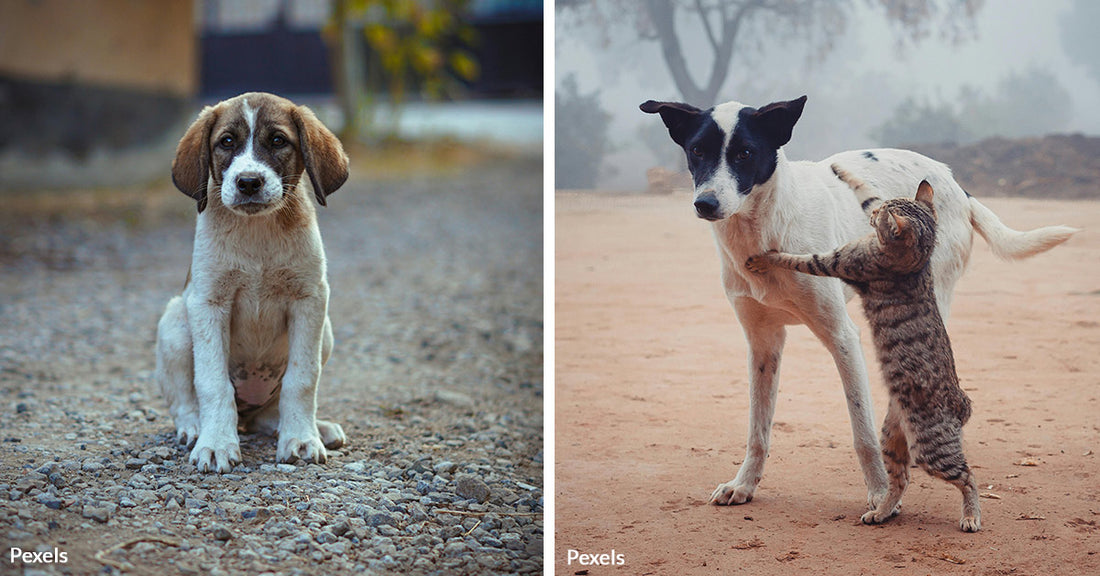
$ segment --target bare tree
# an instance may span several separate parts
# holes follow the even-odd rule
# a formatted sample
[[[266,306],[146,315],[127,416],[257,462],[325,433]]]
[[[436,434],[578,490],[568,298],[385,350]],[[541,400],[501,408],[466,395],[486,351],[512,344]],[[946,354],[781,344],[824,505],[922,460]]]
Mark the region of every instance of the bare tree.
[[[686,101],[702,105],[714,103],[728,78],[733,58],[752,41],[760,42],[767,35],[804,39],[813,52],[822,56],[832,49],[837,38],[842,35],[854,8],[853,0],[558,0],[557,10],[583,12],[600,26],[632,21],[638,40],[659,42],[664,63],[677,89]],[[883,10],[888,20],[899,29],[899,44],[918,42],[937,30],[948,40],[955,42],[965,39],[973,29],[974,19],[985,0],[865,0],[868,4]],[[678,15],[695,22],[709,50],[710,67],[706,77],[700,80],[692,77],[683,48],[682,30],[677,27]]]

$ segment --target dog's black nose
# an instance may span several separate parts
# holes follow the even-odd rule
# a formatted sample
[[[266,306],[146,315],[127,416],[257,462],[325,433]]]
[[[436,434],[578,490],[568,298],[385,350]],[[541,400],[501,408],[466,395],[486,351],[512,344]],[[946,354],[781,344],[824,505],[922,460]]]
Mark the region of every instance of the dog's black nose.
[[[242,177],[237,178],[237,189],[243,194],[247,196],[251,196],[260,191],[263,185],[263,179],[259,177]]]
[[[717,215],[719,208],[719,202],[714,193],[707,192],[702,194],[696,198],[694,205],[697,215],[702,218],[708,219],[714,219]]]

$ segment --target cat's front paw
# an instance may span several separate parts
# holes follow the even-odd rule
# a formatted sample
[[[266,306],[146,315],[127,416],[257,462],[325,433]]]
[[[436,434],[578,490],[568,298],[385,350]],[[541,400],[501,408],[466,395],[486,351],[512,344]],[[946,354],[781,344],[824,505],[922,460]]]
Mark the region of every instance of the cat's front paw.
[[[872,510],[862,515],[861,522],[869,525],[880,524],[897,515],[900,510],[900,507],[894,507],[892,511],[888,512],[879,511],[878,509]]]
[[[964,516],[960,522],[960,529],[964,532],[972,533],[980,530],[981,527],[980,516]]]
[[[768,253],[764,253],[748,258],[745,264],[747,269],[754,273],[760,274],[765,272],[771,268],[771,264],[768,258]]]

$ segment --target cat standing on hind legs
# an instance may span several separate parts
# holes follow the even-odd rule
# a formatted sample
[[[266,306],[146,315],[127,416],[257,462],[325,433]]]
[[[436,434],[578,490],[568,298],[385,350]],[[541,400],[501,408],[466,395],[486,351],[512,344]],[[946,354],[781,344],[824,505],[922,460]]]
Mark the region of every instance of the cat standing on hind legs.
[[[888,492],[860,519],[867,524],[882,523],[897,514],[899,502],[909,482],[908,466],[912,460],[929,474],[955,485],[963,495],[963,510],[959,528],[969,533],[980,530],[980,509],[977,485],[962,453],[961,432],[971,413],[970,401],[958,383],[950,342],[937,304],[929,262],[935,245],[936,226],[932,187],[925,181],[920,183],[915,200],[894,199],[884,202],[868,195],[866,186],[834,165],[837,176],[846,181],[859,196],[864,209],[873,209],[870,221],[875,233],[850,243],[827,255],[798,255],[770,252],[749,258],[745,266],[757,274],[776,268],[838,278],[853,287],[860,295],[891,400],[882,430],[881,449],[889,480]]]

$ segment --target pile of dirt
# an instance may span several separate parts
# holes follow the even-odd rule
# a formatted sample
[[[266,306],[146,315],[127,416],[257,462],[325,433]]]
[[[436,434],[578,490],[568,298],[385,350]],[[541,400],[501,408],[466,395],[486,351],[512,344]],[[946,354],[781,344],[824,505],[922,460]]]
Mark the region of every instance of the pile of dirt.
[[[1076,134],[1016,139],[992,138],[976,143],[962,146],[950,144],[910,146],[911,149],[949,165],[958,181],[969,192],[978,197],[1007,196],[1042,198],[1078,199],[1100,198],[1100,138]],[[649,193],[664,194],[691,189],[691,177],[685,172],[675,172],[662,168],[652,168],[647,173]]]
[[[968,145],[922,145],[912,147],[916,151],[950,165],[957,180],[969,192],[978,196],[1020,196],[1044,198],[1082,199],[1100,197],[1100,138],[1076,134],[1016,139],[992,138]]]

